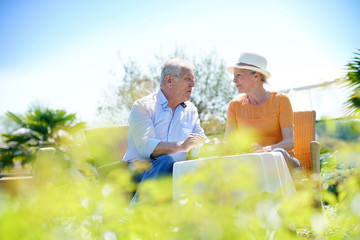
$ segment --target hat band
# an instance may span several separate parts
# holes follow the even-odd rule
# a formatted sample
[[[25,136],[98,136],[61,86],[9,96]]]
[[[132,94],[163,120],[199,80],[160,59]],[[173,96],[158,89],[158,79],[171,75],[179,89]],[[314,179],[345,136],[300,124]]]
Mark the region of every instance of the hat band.
[[[253,67],[261,69],[260,67],[250,64],[240,62],[235,64],[238,66],[246,66]]]

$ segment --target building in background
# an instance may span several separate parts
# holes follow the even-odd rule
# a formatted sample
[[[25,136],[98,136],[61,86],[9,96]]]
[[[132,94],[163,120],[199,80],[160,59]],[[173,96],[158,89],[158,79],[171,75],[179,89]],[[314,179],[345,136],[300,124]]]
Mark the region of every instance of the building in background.
[[[306,86],[284,90],[278,91],[285,94],[289,96],[294,111],[315,110],[317,114],[316,119],[318,120],[327,118],[328,119],[341,118],[347,116],[347,111],[343,104],[349,99],[350,94],[350,90],[344,87],[344,85],[335,80],[335,81],[326,82],[319,84]]]

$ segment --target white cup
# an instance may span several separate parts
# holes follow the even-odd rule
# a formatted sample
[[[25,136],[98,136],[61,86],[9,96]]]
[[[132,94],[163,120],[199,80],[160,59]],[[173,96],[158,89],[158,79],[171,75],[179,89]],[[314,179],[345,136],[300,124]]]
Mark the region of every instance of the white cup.
[[[202,146],[202,144],[201,144],[199,145],[198,145],[192,148],[191,151],[190,156],[193,158],[197,158],[199,157],[200,149]]]

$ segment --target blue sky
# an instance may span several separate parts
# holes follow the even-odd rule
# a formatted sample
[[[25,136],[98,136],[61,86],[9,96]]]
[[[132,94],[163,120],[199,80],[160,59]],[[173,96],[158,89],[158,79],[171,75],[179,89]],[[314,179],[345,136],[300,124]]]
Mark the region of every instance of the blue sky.
[[[130,58],[136,60],[145,68],[155,54],[167,55],[172,53],[176,47],[181,47],[190,55],[199,55],[215,50],[229,65],[235,62],[242,51],[253,51],[263,54],[268,60],[268,70],[273,74],[269,81],[274,91],[329,81],[342,76],[344,67],[354,55],[353,52],[360,48],[360,0],[330,0],[244,1],[240,0],[232,1],[135,1],[92,1],[78,0],[48,1],[0,0],[0,115],[8,110],[20,113],[25,111],[32,103],[39,102],[54,108],[63,108],[71,112],[76,112],[82,120],[91,121],[96,118],[96,108],[109,84],[114,84],[115,79],[108,71],[121,72],[120,62]]]

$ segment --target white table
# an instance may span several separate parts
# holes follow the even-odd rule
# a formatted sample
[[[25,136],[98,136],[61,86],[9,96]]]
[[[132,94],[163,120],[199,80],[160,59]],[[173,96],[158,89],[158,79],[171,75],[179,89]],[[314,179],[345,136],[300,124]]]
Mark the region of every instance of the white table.
[[[260,193],[280,194],[283,196],[292,196],[296,191],[291,176],[283,156],[281,153],[253,153],[249,154],[245,154],[229,156],[215,157],[184,161],[175,163],[173,169],[173,199],[175,200],[188,195],[205,195],[210,193],[222,195],[232,191],[232,196],[239,201],[243,200],[253,194]],[[236,189],[227,189],[231,187]]]

